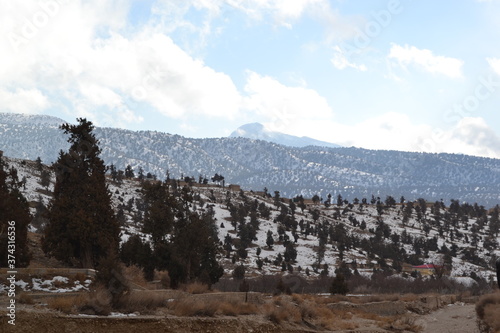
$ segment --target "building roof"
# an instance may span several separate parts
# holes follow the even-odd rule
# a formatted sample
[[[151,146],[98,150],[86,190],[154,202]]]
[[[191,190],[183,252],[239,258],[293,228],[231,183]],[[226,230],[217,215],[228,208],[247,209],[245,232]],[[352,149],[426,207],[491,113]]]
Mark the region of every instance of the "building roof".
[[[434,269],[439,266],[432,264],[423,264],[425,265],[413,266],[412,267],[412,268],[429,269]]]

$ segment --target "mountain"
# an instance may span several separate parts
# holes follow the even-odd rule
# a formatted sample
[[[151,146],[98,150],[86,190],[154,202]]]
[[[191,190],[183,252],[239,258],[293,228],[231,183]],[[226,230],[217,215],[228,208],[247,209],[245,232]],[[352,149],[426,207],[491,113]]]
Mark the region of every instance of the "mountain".
[[[260,191],[267,187],[271,193],[279,190],[282,197],[292,197],[300,194],[309,198],[316,194],[324,198],[329,194],[349,199],[379,197],[393,196],[398,200],[400,196],[413,200],[421,197],[434,201],[443,199],[447,203],[452,199],[484,205],[490,207],[500,203],[500,160],[495,159],[453,154],[437,154],[391,151],[380,151],[355,148],[333,148],[313,146],[301,147],[290,147],[265,141],[238,137],[195,139],[154,131],[134,131],[112,128],[96,128],[95,133],[100,142],[102,157],[107,164],[115,164],[120,170],[129,164],[137,170],[139,166],[161,178],[169,171],[171,177],[191,176],[197,179],[199,175],[209,178],[216,173],[223,175],[227,183],[240,184],[244,189]],[[6,156],[34,160],[39,156],[45,164],[56,160],[59,151],[68,149],[65,135],[57,128],[62,120],[55,118],[17,115],[17,121],[12,121],[13,115],[0,113],[0,148]]]
[[[500,255],[495,229],[500,228],[486,208],[453,202],[450,206],[439,202],[431,205],[421,200],[400,205],[383,200],[376,204],[351,202],[338,204],[335,198],[330,205],[298,203],[292,205],[291,200],[277,200],[269,195],[249,191],[242,187],[243,192],[231,190],[212,184],[207,187],[194,183],[189,189],[192,195],[184,196],[184,191],[172,191],[172,195],[181,200],[188,198],[191,210],[201,212],[212,211],[216,220],[218,238],[221,243],[229,238],[232,244],[229,255],[224,255],[227,245],[220,254],[220,259],[228,278],[239,264],[245,264],[248,276],[284,274],[284,281],[293,282],[292,278],[299,276],[305,278],[318,276],[326,263],[330,267],[327,274],[333,275],[340,262],[350,263],[350,269],[356,269],[365,279],[359,285],[359,293],[379,292],[375,279],[369,280],[375,270],[383,270],[385,274],[378,274],[379,278],[389,272],[396,274],[385,280],[386,289],[398,294],[406,283],[406,292],[413,292],[422,286],[422,282],[413,285],[413,279],[401,272],[403,262],[414,265],[429,264],[448,264],[452,281],[471,287],[477,284],[476,292],[483,291],[494,276],[495,261]],[[112,204],[121,221],[121,243],[126,242],[133,234],[146,235],[142,226],[145,206],[142,200],[141,181],[126,178],[121,182],[115,182],[108,178],[108,186],[112,199]],[[16,168],[18,175],[26,183],[19,189],[31,204],[34,217],[29,231],[38,231],[46,221],[40,214],[35,214],[38,201],[47,205],[52,197],[55,179],[53,172],[46,168],[51,174],[51,182],[46,190],[41,184],[41,175],[34,161],[6,158],[8,165]],[[246,255],[232,261],[242,237],[248,237],[249,233],[241,233],[241,225],[256,227],[254,236],[245,250]],[[453,292],[457,287],[446,282],[446,292]],[[275,246],[268,246],[268,232],[272,234]],[[326,242],[321,258],[319,252],[321,242]],[[290,261],[283,272],[283,259],[287,261],[287,255]],[[242,221],[236,217],[244,213]],[[5,290],[0,281],[0,291]],[[479,278],[485,279],[480,285]],[[399,276],[405,279],[394,280]],[[258,250],[263,250],[260,257]]]
[[[229,137],[242,137],[257,140],[262,140],[272,142],[274,143],[292,147],[297,147],[318,146],[334,148],[340,147],[339,145],[327,142],[316,140],[305,136],[301,137],[294,136],[278,132],[267,130],[261,123],[250,123],[240,127],[231,133]]]

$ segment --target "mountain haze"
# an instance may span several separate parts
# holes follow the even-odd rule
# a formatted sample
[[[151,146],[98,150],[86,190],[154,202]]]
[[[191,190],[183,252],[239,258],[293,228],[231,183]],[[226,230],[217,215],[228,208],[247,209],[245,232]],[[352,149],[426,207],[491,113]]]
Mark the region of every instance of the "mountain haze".
[[[278,132],[267,130],[261,123],[252,123],[241,126],[236,130],[230,134],[230,137],[242,137],[257,140],[262,140],[293,147],[320,146],[334,148],[340,147],[339,145],[327,142],[321,141],[311,138],[303,136],[304,137],[299,137]]]
[[[437,154],[391,151],[379,151],[356,148],[333,148],[313,146],[303,147],[290,147],[265,141],[238,137],[222,138],[196,139],[154,131],[134,131],[112,128],[96,128],[95,133],[100,142],[102,157],[108,165],[114,163],[120,170],[129,164],[137,170],[139,166],[161,178],[169,171],[171,177],[192,176],[196,178],[200,175],[210,177],[216,173],[223,174],[227,183],[237,183],[246,189],[259,191],[266,187],[271,191],[279,190],[282,197],[290,197],[300,194],[310,198],[317,193],[325,199],[329,193],[335,196],[339,194],[346,198],[380,196],[383,200],[387,194],[399,199],[400,195],[411,200],[421,197],[431,200],[445,200],[455,199],[490,206],[500,203],[500,160],[495,159],[453,154]],[[43,116],[18,116],[14,122],[11,114],[0,114],[0,148],[6,156],[33,160],[39,157],[46,163],[56,161],[59,150],[68,148],[66,138],[58,127],[60,119]]]

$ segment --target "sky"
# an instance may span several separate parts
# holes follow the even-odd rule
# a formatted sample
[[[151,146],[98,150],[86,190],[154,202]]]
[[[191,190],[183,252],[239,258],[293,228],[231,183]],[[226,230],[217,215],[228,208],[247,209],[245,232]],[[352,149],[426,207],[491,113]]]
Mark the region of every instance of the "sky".
[[[269,130],[313,138],[345,146],[409,151],[458,153],[500,158],[500,0],[156,0],[26,0],[20,1],[0,0],[0,112],[53,115],[73,123],[79,117],[85,117],[98,126],[158,131],[198,138],[227,136],[238,127],[247,123],[260,122]]]

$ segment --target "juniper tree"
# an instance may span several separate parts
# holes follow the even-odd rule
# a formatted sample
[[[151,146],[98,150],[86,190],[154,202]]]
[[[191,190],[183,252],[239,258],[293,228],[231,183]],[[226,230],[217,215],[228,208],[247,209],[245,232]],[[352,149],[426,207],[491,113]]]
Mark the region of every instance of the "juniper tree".
[[[150,234],[154,245],[164,239],[171,230],[174,222],[174,211],[176,208],[176,201],[169,192],[165,183],[155,183],[145,182],[143,185],[143,195],[145,207],[145,212],[143,224],[143,232]]]
[[[77,125],[63,124],[60,128],[69,136],[68,141],[71,145],[68,152],[61,151],[58,159],[54,165],[56,180],[53,198],[49,205],[49,221],[45,229],[42,246],[46,254],[68,263],[74,263],[85,268],[95,268],[103,258],[107,257],[111,252],[118,253],[119,233],[119,225],[111,206],[111,197],[105,182],[105,164],[99,156],[101,151],[93,132],[94,127],[91,122],[79,117]]]
[[[26,267],[29,263],[31,256],[28,248],[27,239],[27,229],[31,218],[28,203],[19,190],[20,183],[17,177],[17,171],[13,168],[8,169],[7,165],[3,159],[0,151],[0,267],[15,267],[13,268]]]

